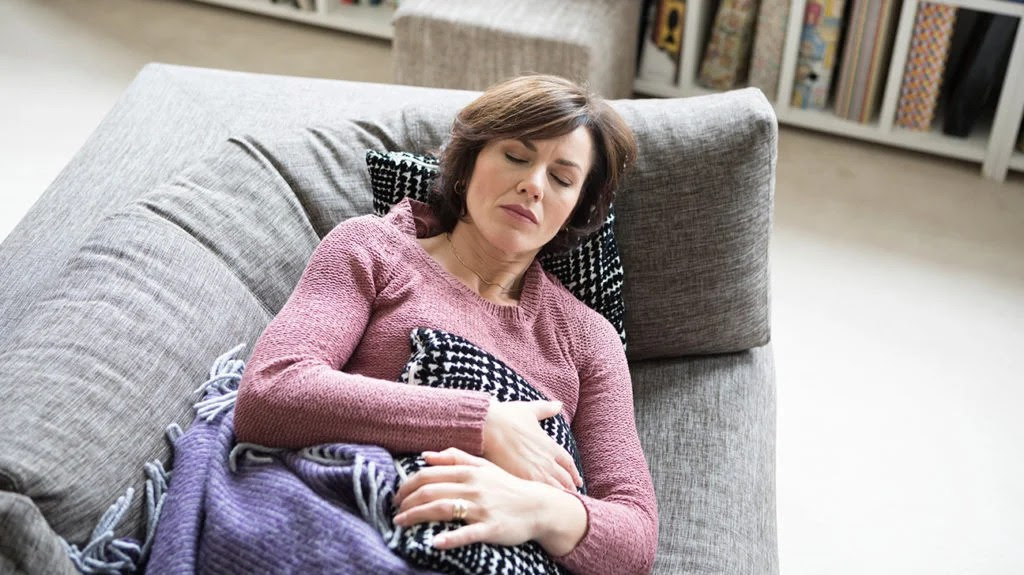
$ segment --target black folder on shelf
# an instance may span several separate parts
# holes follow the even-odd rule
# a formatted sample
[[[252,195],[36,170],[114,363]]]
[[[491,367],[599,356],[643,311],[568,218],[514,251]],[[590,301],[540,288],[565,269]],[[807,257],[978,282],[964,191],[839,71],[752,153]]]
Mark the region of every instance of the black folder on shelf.
[[[954,37],[954,42],[958,43],[951,52],[951,66],[947,69],[948,91],[944,114],[943,133],[956,137],[968,137],[979,117],[997,101],[1002,85],[1018,24],[1018,17],[995,14],[972,13],[959,22]]]

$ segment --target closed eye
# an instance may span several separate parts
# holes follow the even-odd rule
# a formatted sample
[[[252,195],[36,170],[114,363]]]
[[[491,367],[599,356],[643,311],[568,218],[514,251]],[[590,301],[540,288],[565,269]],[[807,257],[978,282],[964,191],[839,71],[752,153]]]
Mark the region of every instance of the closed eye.
[[[572,182],[568,181],[566,181],[552,174],[552,178],[560,185],[564,187],[568,187],[572,186]]]
[[[517,164],[521,164],[526,162],[526,160],[517,157],[512,155],[513,154],[506,153],[505,155],[508,160],[512,162]]]

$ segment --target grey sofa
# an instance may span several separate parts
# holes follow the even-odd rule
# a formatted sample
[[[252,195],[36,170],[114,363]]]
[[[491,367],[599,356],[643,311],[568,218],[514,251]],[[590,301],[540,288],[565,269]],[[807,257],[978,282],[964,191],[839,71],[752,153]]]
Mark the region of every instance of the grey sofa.
[[[340,220],[372,210],[364,156],[366,148],[424,151],[441,143],[455,111],[475,96],[470,92],[259,75],[153,64],[145,67],[101,125],[0,248],[0,572],[58,573],[71,570],[58,536],[81,545],[103,513],[128,487],[136,488],[135,502],[117,534],[141,536],[143,462],[170,457],[163,431],[170,422],[189,425],[194,394],[214,358],[241,341],[250,346],[289,295],[316,243]],[[626,272],[626,322],[638,425],[657,491],[661,524],[655,573],[776,573],[775,452],[775,390],[769,335],[768,251],[776,157],[777,124],[771,107],[759,91],[749,89],[700,98],[613,101],[638,134],[640,157],[617,202],[617,236]]]

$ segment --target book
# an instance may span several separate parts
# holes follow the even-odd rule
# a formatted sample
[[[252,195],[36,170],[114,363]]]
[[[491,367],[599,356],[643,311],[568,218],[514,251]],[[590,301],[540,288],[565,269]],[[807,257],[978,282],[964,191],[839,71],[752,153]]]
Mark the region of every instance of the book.
[[[685,0],[654,0],[646,2],[644,16],[644,32],[642,33],[637,74],[639,78],[668,86],[678,86],[680,78],[684,23],[685,19]]]
[[[982,23],[976,27],[969,45],[972,49],[965,53],[958,72],[956,84],[950,87],[950,94],[944,113],[943,133],[957,137],[968,137],[980,116],[997,102],[1006,70],[1018,24],[1018,17],[997,14],[984,14]]]
[[[758,7],[757,0],[722,0],[716,13],[709,41],[706,46],[699,74],[698,82],[704,87],[723,90],[735,88],[746,82],[750,55]]]
[[[771,102],[777,99],[779,78],[785,42],[785,36],[790,10],[790,0],[761,0],[756,23],[749,73],[749,85],[761,89]]]
[[[879,103],[895,36],[895,25],[901,3],[894,0],[854,0],[846,35],[836,94],[835,113],[841,117],[863,123],[871,122]]]
[[[974,10],[959,8],[956,13],[952,36],[948,51],[948,55],[941,85],[938,107],[942,107],[948,102],[951,91],[950,87],[956,85],[962,68],[961,63],[966,54],[972,49],[972,42],[977,42],[976,31],[985,19],[983,13]]]
[[[934,118],[950,46],[954,24],[957,17],[957,8],[943,4],[923,2],[919,4],[902,79],[895,121],[896,126],[917,131],[929,131]]]
[[[807,0],[791,105],[798,108],[822,110],[826,108],[837,57],[839,38],[842,32],[843,13],[846,0]]]

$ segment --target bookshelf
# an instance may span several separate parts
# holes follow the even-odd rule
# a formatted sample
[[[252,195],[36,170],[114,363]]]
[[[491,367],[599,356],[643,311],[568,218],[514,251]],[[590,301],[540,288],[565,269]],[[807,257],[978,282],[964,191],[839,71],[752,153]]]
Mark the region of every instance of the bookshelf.
[[[287,4],[273,3],[269,0],[194,0],[203,3],[226,7],[293,21],[335,29],[341,31],[389,40],[394,36],[391,21],[394,11],[393,6],[383,3],[378,5],[358,4],[345,4],[338,0],[310,0],[313,10],[303,10]]]
[[[906,64],[916,12],[921,0],[904,0],[895,31],[895,37],[879,108],[870,124],[851,121],[833,114],[831,110],[808,110],[791,106],[794,83],[807,0],[791,0],[779,73],[778,94],[768,94],[780,123],[861,140],[977,163],[984,177],[1002,181],[1010,170],[1024,172],[1024,153],[1016,149],[1017,133],[1024,115],[1024,24],[1018,26],[1001,93],[993,116],[982,118],[967,139],[942,134],[941,118],[937,116],[930,131],[920,132],[900,128],[895,122],[903,71]],[[393,3],[384,2],[378,5],[345,4],[338,0],[307,0],[314,9],[304,10],[266,0],[193,0],[388,40],[393,38],[392,18],[394,11]],[[636,93],[656,97],[685,97],[715,93],[697,83],[702,54],[709,37],[718,2],[711,0],[686,0],[686,11],[683,23],[682,50],[678,82],[667,84],[637,78],[633,86]],[[937,3],[984,12],[1008,15],[1024,21],[1024,3],[1004,0],[931,0]]]
[[[791,0],[786,27],[777,94],[768,94],[780,123],[798,127],[979,163],[983,177],[1003,181],[1009,170],[1024,172],[1024,153],[1016,149],[1017,133],[1024,115],[1024,25],[1018,25],[1001,93],[994,114],[980,120],[968,138],[951,137],[942,133],[941,119],[938,115],[929,132],[921,132],[904,129],[895,124],[895,120],[903,72],[907,59],[919,0],[905,0],[896,24],[895,37],[879,110],[870,124],[851,121],[833,114],[831,110],[807,110],[791,106],[805,10],[807,0]],[[708,0],[686,0],[679,82],[671,85],[638,78],[634,86],[636,93],[658,97],[684,97],[714,93],[697,83],[701,59],[713,23],[715,2]],[[937,3],[1024,19],[1024,3],[1001,0],[933,0]],[[838,69],[832,80],[837,81]]]

